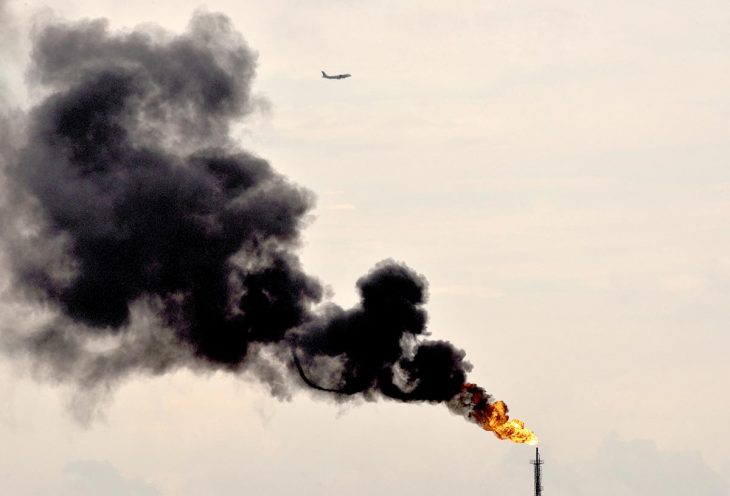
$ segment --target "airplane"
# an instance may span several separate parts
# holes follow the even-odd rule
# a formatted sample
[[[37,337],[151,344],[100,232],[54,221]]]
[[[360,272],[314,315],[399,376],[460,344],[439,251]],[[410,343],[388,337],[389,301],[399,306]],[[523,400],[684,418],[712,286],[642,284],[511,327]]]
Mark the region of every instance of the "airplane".
[[[327,75],[325,71],[321,71],[322,73],[322,78],[329,79],[343,79],[351,77],[351,75],[349,74],[328,75]]]

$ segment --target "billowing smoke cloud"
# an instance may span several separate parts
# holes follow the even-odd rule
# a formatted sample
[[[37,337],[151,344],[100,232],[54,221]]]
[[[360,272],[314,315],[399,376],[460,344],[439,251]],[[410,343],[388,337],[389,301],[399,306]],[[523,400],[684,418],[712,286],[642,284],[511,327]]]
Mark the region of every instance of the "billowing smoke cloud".
[[[405,400],[447,401],[460,391],[469,366],[464,360],[464,353],[443,341],[416,341],[417,336],[425,332],[426,314],[421,307],[425,300],[426,283],[424,279],[405,266],[386,262],[378,265],[372,273],[360,279],[357,284],[362,300],[360,307],[347,311],[334,307],[321,318],[305,325],[296,343],[295,363],[301,375],[310,386],[347,395],[377,391],[390,397]],[[333,363],[336,373],[332,372]],[[336,383],[327,382],[336,379]]]
[[[224,15],[197,13],[184,34],[175,36],[151,30],[114,34],[102,20],[50,25],[36,34],[30,76],[47,95],[28,115],[26,138],[4,172],[14,199],[3,208],[5,251],[14,273],[14,288],[54,316],[30,331],[5,330],[5,348],[29,355],[53,377],[91,387],[111,384],[131,373],[160,374],[179,367],[207,370],[251,371],[281,393],[282,383],[305,385],[346,398],[353,395],[384,396],[405,401],[447,401],[461,391],[469,367],[463,352],[444,341],[424,341],[426,286],[424,278],[401,264],[385,261],[357,282],[362,302],[348,311],[324,302],[321,283],[303,272],[295,253],[303,224],[314,202],[312,193],[290,183],[264,160],[238,147],[229,136],[229,125],[257,107],[250,91],[257,58]]]

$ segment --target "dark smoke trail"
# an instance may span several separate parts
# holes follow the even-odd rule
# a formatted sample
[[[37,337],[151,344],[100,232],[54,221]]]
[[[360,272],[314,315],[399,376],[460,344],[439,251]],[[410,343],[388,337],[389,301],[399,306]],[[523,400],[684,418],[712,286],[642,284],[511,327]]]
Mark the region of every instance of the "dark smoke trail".
[[[125,35],[110,33],[104,20],[48,26],[36,35],[30,75],[48,94],[29,114],[25,142],[4,171],[14,198],[2,208],[6,254],[13,268],[14,288],[55,315],[30,333],[5,331],[5,348],[30,355],[56,379],[73,381],[87,387],[110,384],[132,372],[160,374],[175,368],[250,370],[274,386],[286,378],[341,396],[380,395],[403,401],[445,402],[460,393],[470,367],[461,351],[444,341],[424,341],[426,284],[422,276],[395,262],[385,261],[357,282],[362,302],[348,311],[331,304],[318,307],[323,291],[317,280],[304,273],[295,254],[304,217],[313,205],[313,194],[288,182],[264,160],[237,147],[228,134],[230,124],[256,108],[250,90],[257,58],[223,15],[197,13],[185,34],[174,36],[137,30]]]

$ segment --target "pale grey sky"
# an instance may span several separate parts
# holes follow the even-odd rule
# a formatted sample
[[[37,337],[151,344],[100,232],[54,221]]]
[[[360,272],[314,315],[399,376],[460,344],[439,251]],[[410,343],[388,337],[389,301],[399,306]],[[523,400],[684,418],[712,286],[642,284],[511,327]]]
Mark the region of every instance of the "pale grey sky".
[[[319,198],[300,251],[305,269],[330,286],[337,304],[350,305],[356,301],[354,281],[385,257],[405,262],[430,280],[429,330],[467,350],[474,380],[503,400],[538,433],[545,458],[544,495],[730,495],[728,360],[730,308],[730,3],[719,1],[397,2],[312,1],[113,2],[99,1],[6,2],[0,49],[2,103],[26,109],[37,96],[23,87],[32,19],[107,17],[116,30],[151,22],[181,32],[196,7],[226,13],[260,57],[255,92],[270,103],[234,130],[241,143]],[[434,494],[531,494],[531,448],[504,443],[436,406],[381,402],[337,405],[302,392],[281,403],[250,378],[185,371],[157,378],[133,377],[102,401],[95,420],[85,427],[72,416],[73,388],[32,379],[22,363],[5,358],[0,366],[0,476],[3,493],[16,495],[87,494],[152,495]],[[352,73],[345,81],[322,81],[319,70]],[[4,319],[16,320],[17,308],[3,304]]]

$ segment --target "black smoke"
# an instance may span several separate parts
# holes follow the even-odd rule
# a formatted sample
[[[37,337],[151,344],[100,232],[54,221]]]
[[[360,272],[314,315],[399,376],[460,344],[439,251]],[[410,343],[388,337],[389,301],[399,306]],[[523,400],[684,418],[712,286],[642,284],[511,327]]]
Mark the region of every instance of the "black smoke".
[[[131,373],[160,374],[179,367],[207,370],[251,371],[272,384],[287,380],[347,398],[355,395],[384,396],[404,401],[447,401],[459,392],[470,367],[461,351],[444,341],[426,341],[426,281],[405,265],[386,260],[357,282],[362,302],[348,311],[324,302],[321,283],[303,271],[296,254],[302,228],[315,197],[276,172],[265,160],[240,148],[229,136],[229,127],[258,106],[250,91],[257,58],[225,16],[198,12],[183,35],[175,36],[150,29],[120,34],[110,32],[104,20],[48,25],[36,34],[29,76],[46,96],[27,115],[26,139],[4,171],[11,201],[3,207],[5,250],[12,269],[15,290],[53,315],[25,334],[6,330],[6,349],[29,355],[56,379],[74,381],[86,387],[111,383]]]

